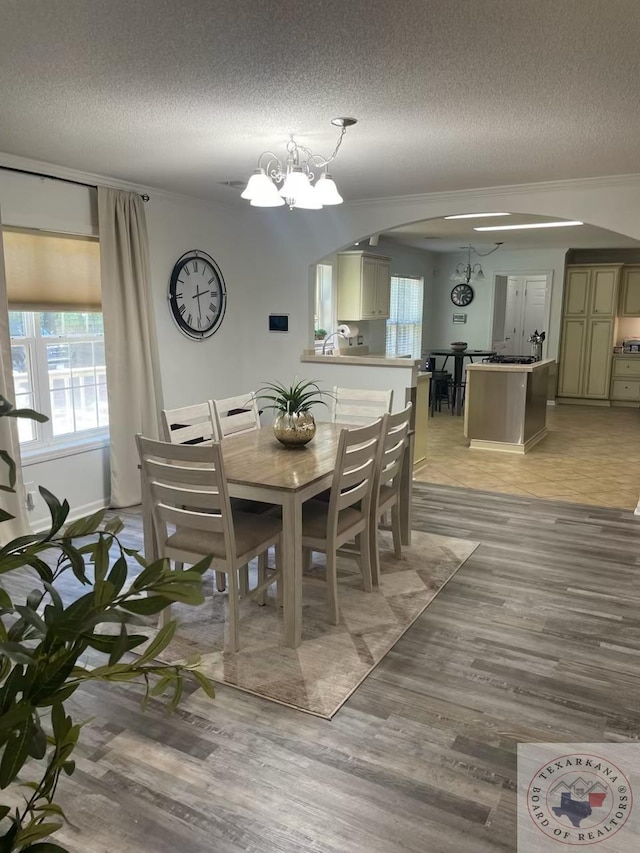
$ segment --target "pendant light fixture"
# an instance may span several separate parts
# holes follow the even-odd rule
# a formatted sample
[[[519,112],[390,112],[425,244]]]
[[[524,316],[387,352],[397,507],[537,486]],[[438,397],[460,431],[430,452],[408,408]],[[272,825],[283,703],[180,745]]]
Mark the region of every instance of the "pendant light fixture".
[[[250,178],[241,196],[256,207],[272,207],[288,205],[290,209],[320,209],[324,206],[342,204],[343,200],[331,175],[328,171],[328,166],[336,157],[347,129],[358,121],[354,118],[343,117],[332,119],[331,124],[342,129],[333,153],[328,157],[313,153],[307,148],[298,143],[292,134],[286,146],[287,155],[284,161],[271,151],[264,151],[258,159],[258,167]],[[315,170],[323,170],[316,181]]]
[[[484,257],[489,255],[496,251],[502,244],[502,242],[498,242],[493,249],[485,253],[481,253],[471,245],[465,246],[460,248],[468,252],[468,259],[466,264],[459,263],[450,277],[450,280],[466,284],[477,281],[483,281],[485,277],[482,267],[480,263],[471,264],[471,253],[473,252],[480,257]]]

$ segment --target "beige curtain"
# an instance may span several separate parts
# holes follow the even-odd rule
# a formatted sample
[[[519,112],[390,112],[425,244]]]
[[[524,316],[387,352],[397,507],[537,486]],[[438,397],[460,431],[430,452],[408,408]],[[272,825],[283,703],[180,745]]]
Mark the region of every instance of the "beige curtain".
[[[21,469],[20,452],[16,418],[1,417],[0,422],[0,449],[7,451],[17,464],[17,480],[15,486],[15,493],[0,491],[0,507],[14,516],[14,519],[0,523],[0,544],[4,545],[11,539],[31,532],[26,513],[24,489]],[[12,403],[16,402],[13,378],[10,334],[1,222],[0,216],[0,394]],[[4,462],[0,462],[0,481],[3,485],[8,483],[8,470]]]
[[[102,291],[111,445],[111,506],[124,507],[140,503],[141,497],[135,436],[138,432],[150,437],[158,436],[158,413],[162,406],[158,365],[158,353],[151,297],[149,252],[144,203],[137,193],[98,187],[98,203]]]

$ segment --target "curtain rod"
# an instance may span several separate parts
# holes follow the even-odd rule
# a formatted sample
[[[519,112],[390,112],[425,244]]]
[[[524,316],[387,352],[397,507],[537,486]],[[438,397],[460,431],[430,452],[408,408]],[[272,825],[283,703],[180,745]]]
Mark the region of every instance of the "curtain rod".
[[[39,172],[19,168],[0,165],[0,169],[16,173],[29,175],[47,179],[60,181],[72,184],[89,188],[97,189],[97,185],[83,182],[67,178],[60,177]],[[148,194],[140,194],[140,196],[144,202],[148,202],[150,198]]]

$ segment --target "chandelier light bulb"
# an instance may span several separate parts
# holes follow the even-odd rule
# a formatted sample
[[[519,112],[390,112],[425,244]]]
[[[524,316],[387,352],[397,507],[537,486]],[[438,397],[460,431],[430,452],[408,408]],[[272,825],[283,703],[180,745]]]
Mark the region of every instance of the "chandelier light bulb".
[[[264,181],[260,181],[250,201],[251,206],[260,207],[274,207],[283,206],[285,203],[284,199],[280,196],[274,183],[264,174]]]
[[[343,203],[343,199],[339,193],[336,185],[332,177],[329,173],[323,173],[318,180],[315,186],[316,193],[322,205],[335,205]]]
[[[295,198],[291,206],[300,209],[309,209],[314,210],[321,209],[323,205],[318,194],[316,187],[308,183],[307,187],[302,194]]]
[[[257,168],[250,178],[245,189],[241,194],[241,198],[251,200],[268,191],[270,186],[274,186],[262,168]]]
[[[283,185],[279,192],[282,197],[288,199],[297,199],[302,197],[309,190],[310,186],[308,178],[300,166],[294,166],[287,174]]]

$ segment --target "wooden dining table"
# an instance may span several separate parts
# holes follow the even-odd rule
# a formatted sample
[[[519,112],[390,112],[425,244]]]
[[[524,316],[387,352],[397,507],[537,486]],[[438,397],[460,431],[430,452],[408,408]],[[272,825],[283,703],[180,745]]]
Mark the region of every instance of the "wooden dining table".
[[[303,447],[286,448],[276,440],[269,427],[226,438],[221,441],[226,477],[230,496],[274,504],[282,508],[282,557],[284,644],[293,649],[300,644],[302,636],[302,581],[303,565],[302,542],[302,504],[331,487],[340,433],[351,425],[332,422],[317,423],[317,431],[313,440]],[[412,474],[410,445],[405,455],[401,484],[401,540],[404,545],[410,545],[411,486]],[[143,520],[145,536],[145,555],[155,557],[153,526],[147,489],[143,489]]]

